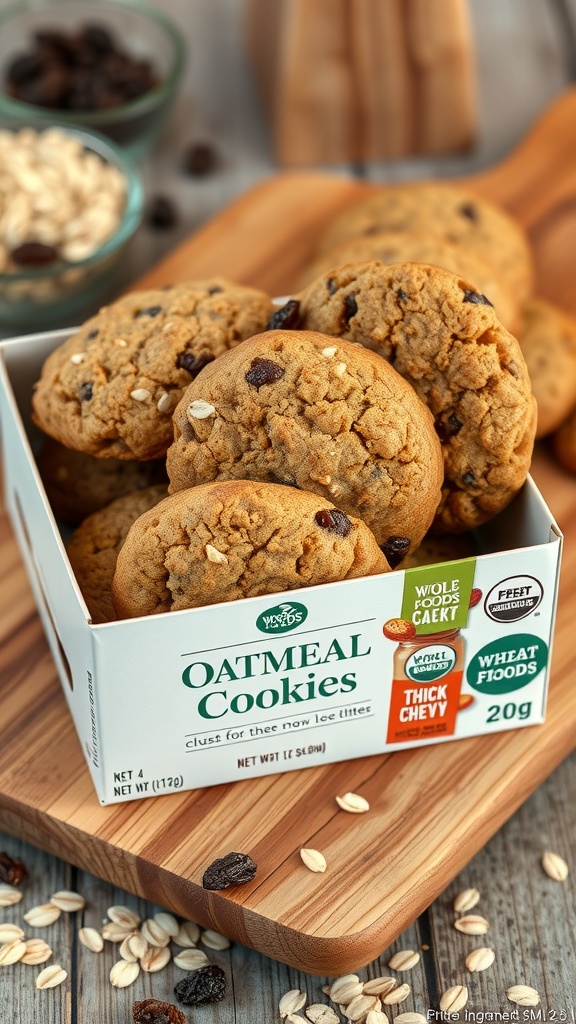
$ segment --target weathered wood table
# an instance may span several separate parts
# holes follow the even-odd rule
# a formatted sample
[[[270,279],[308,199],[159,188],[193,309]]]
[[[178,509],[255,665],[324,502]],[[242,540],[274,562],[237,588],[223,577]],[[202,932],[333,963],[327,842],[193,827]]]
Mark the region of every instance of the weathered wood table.
[[[576,836],[576,755],[562,764],[419,919],[360,976],[364,979],[391,973],[386,964],[395,950],[409,949],[421,952],[419,964],[399,979],[410,983],[411,994],[402,1005],[388,1008],[390,1015],[438,1008],[440,994],[453,985],[468,984],[467,1020],[481,1022],[481,1014],[518,1012],[511,1020],[576,1021],[576,920],[573,849]],[[189,43],[190,59],[186,78],[164,142],[142,167],[148,194],[170,194],[180,211],[177,226],[163,233],[142,227],[123,284],[142,275],[151,265],[247,187],[275,172],[267,133],[241,48],[242,0],[157,0],[158,5],[178,21]],[[359,174],[374,180],[396,180],[411,177],[465,175],[498,161],[520,140],[537,115],[576,77],[576,2],[572,0],[471,0],[477,49],[482,120],[480,142],[472,154],[435,160],[372,164],[362,168],[332,168],[336,173]],[[65,986],[38,993],[33,984],[38,969],[23,965],[0,967],[0,1021],[12,1024],[52,1023],[121,1024],[131,1021],[131,1002],[151,996],[171,1000],[174,983],[183,973],[170,965],[157,974],[142,974],[132,988],[113,989],[107,978],[118,951],[109,944],[101,955],[92,954],[79,943],[76,932],[83,925],[100,926],[110,905],[125,904],[145,918],[160,910],[8,835],[0,837],[0,849],[26,862],[28,873],[22,905],[0,909],[0,921],[21,921],[22,910],[44,902],[58,889],[78,890],[87,900],[84,912],[62,916],[58,922],[34,934],[45,937],[54,951],[51,962],[63,964],[69,976]],[[321,990],[327,979],[305,975],[236,944],[225,950],[206,949],[211,960],[226,969],[229,993],[223,1002],[188,1012],[189,1020],[266,1024],[279,1019],[277,1004],[284,991],[297,988],[306,992],[308,1003],[327,1001]],[[460,889],[476,887],[482,896],[474,912],[487,917],[491,929],[485,937],[465,936],[454,929],[453,897]],[[214,145],[220,159],[214,173],[202,180],[184,177],[180,165],[186,143],[207,140]],[[552,881],[543,871],[539,860],[546,849],[563,854],[573,871],[565,883]],[[497,955],[491,969],[472,976],[463,963],[472,946],[491,946]],[[540,1007],[516,1007],[506,999],[506,989],[515,984],[533,985],[541,995]],[[9,633],[5,623],[0,622],[0,643]]]

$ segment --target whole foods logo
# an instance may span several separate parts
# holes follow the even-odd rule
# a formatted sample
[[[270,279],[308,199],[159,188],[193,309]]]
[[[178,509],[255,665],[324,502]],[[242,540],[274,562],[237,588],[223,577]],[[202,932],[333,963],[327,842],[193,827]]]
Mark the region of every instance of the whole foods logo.
[[[295,602],[284,602],[261,613],[256,620],[256,626],[262,632],[268,634],[278,634],[285,633],[295,628],[305,621],[309,612],[303,604]]]
[[[452,647],[445,645],[431,644],[424,647],[421,651],[413,653],[406,662],[405,669],[406,675],[412,680],[418,682],[430,682],[440,678],[452,671],[457,659],[456,652]]]
[[[495,621],[505,623],[519,620],[525,617],[535,610],[541,602],[543,597],[543,587],[539,580],[534,577],[526,575],[519,575],[504,579],[495,585],[487,595],[484,606],[487,615]]]

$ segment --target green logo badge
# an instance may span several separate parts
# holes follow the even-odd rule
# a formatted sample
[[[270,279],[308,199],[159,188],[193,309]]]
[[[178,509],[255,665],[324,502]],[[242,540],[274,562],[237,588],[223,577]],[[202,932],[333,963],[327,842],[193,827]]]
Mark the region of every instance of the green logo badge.
[[[407,660],[405,666],[405,674],[412,680],[418,682],[432,682],[448,674],[454,667],[456,660],[456,653],[452,647],[441,644],[430,644],[410,656]]]
[[[284,602],[261,613],[256,620],[256,626],[262,632],[268,634],[281,634],[292,630],[303,623],[307,617],[309,611],[303,604],[295,602]]]
[[[414,625],[418,636],[443,632],[467,626],[467,622],[476,561],[474,558],[462,560],[442,563],[438,565],[418,567],[406,571],[401,613],[401,617]]]
[[[548,660],[548,647],[542,639],[530,634],[516,634],[495,640],[483,647],[472,659],[467,670],[467,680],[470,686],[478,692],[493,695],[503,694],[517,690],[527,685],[546,667]]]

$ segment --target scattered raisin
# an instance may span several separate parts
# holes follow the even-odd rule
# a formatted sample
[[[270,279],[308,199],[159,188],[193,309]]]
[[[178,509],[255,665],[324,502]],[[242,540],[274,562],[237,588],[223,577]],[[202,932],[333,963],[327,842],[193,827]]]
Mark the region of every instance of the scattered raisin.
[[[410,545],[410,539],[405,537],[392,535],[384,543],[381,548],[392,570],[396,568],[408,552]]]
[[[132,1018],[133,1024],[187,1024],[186,1018],[180,1009],[173,1004],[151,998],[140,1001],[134,1002],[132,1009]]]
[[[28,872],[24,864],[20,859],[11,857],[8,853],[2,851],[0,854],[0,881],[17,887]]]
[[[268,323],[268,329],[273,330],[277,329],[292,330],[298,329],[301,321],[300,314],[300,301],[291,299],[283,306],[274,312],[271,316]]]
[[[477,222],[478,218],[477,208],[472,203],[466,203],[459,208],[459,212],[473,222]]]
[[[471,486],[475,484],[476,480],[475,475],[470,471],[468,471],[463,474],[462,479],[463,483],[467,486]]]
[[[189,145],[184,155],[183,169],[188,174],[195,177],[202,177],[207,175],[214,171],[217,165],[217,157],[214,149],[210,144],[203,142],[196,142]]]
[[[346,514],[338,509],[330,509],[328,510],[320,510],[315,515],[315,520],[318,525],[329,532],[338,534],[339,536],[346,537],[352,528],[352,523]]]
[[[285,369],[272,361],[261,357],[256,357],[252,362],[249,369],[245,375],[246,381],[258,390],[264,385],[274,383],[281,379],[285,373]]]
[[[351,292],[345,296],[344,303],[344,322],[348,325],[350,320],[358,311],[355,293]]]
[[[90,401],[93,396],[93,384],[90,382],[86,382],[81,384],[78,390],[78,394],[81,401]]]
[[[408,296],[402,288],[399,288],[397,292],[398,299],[404,302],[408,300]]]
[[[193,353],[184,351],[178,354],[176,362],[176,366],[188,372],[194,380],[200,371],[207,365],[214,360],[214,356],[209,354],[195,355]]]
[[[465,290],[464,295],[463,302],[467,303],[480,304],[484,304],[493,307],[493,305],[489,299],[484,295],[480,293],[475,292],[471,290]]]
[[[203,875],[202,884],[205,889],[212,890],[221,890],[232,886],[246,883],[254,879],[257,869],[256,863],[247,855],[242,853],[232,852],[221,858],[216,859],[206,870]]]
[[[443,420],[439,418],[435,421],[435,426],[436,432],[441,441],[445,441],[459,433],[459,432],[463,425],[454,413],[451,413],[447,420]]]
[[[330,295],[334,295],[338,289],[337,283],[334,278],[328,278],[326,282],[328,292]]]
[[[154,318],[163,312],[163,307],[158,305],[156,306],[152,306],[141,310],[136,313],[136,318],[140,318],[146,316]]]
[[[175,226],[178,220],[176,209],[171,200],[166,197],[161,195],[153,196],[149,203],[146,216],[147,222],[150,227],[162,230],[171,228]]]
[[[224,998],[226,987],[226,978],[223,970],[216,965],[210,964],[194,971],[177,983],[174,989],[175,994],[182,1005],[193,1006],[220,1001]]]
[[[14,263],[19,266],[39,266],[53,262],[58,259],[58,254],[54,247],[39,242],[31,241],[19,246],[12,250],[11,257]]]

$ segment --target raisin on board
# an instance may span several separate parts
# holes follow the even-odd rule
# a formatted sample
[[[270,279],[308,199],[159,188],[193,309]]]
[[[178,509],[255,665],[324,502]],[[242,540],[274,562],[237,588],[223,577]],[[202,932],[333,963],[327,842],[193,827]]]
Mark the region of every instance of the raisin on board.
[[[247,854],[232,852],[225,856],[217,859],[205,870],[202,881],[203,888],[210,890],[222,890],[234,885],[243,884],[253,880],[257,870],[257,865]]]
[[[0,854],[0,881],[7,883],[13,886],[18,886],[27,873],[27,870],[24,864],[20,859],[11,857],[8,853],[2,851]]]
[[[176,984],[174,991],[179,1001],[185,1006],[193,1006],[220,1001],[224,998],[226,989],[226,978],[223,970],[216,965],[210,964],[192,972]]]
[[[134,1002],[132,1009],[132,1018],[133,1024],[187,1024],[186,1018],[180,1009],[173,1004],[151,998],[140,1001]]]

